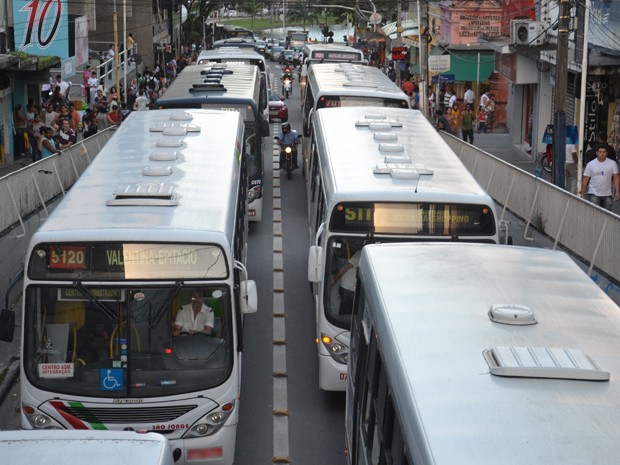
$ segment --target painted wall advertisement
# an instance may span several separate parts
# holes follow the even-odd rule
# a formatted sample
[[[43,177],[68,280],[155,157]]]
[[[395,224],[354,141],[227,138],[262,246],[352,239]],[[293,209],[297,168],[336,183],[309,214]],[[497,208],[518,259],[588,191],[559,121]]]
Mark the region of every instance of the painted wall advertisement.
[[[68,5],[65,0],[13,0],[14,24],[15,41],[17,50],[31,55],[48,56],[57,56],[61,58],[69,58],[69,32]]]

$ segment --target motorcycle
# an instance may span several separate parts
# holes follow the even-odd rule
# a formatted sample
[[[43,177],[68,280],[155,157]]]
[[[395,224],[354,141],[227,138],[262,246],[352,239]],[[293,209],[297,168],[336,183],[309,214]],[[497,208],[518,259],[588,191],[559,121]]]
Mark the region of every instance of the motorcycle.
[[[286,171],[287,177],[289,180],[292,178],[292,174],[295,168],[294,164],[297,157],[297,149],[296,145],[300,143],[301,136],[298,136],[295,144],[282,144],[280,154],[280,169],[284,169]],[[280,140],[278,136],[276,140]]]
[[[290,74],[285,74],[282,79],[282,94],[286,97],[284,98],[288,98],[291,93],[292,95],[292,75]]]

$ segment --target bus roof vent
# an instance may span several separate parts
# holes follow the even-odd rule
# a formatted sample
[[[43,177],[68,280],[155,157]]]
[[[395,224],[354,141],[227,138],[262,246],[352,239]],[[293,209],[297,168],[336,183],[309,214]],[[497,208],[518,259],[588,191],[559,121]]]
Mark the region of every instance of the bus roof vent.
[[[356,121],[355,126],[358,127],[368,127],[372,131],[380,131],[387,132],[394,128],[401,128],[403,123],[393,120],[378,120],[366,119]]]
[[[591,381],[609,381],[610,373],[601,369],[591,357],[580,349],[540,347],[513,347],[501,346],[483,351],[483,355],[490,369],[491,375],[506,377],[540,378],[557,379],[565,379]]]
[[[216,91],[227,91],[224,85],[220,83],[194,83],[189,90],[191,92],[195,92]]]
[[[147,176],[170,176],[172,173],[172,168],[169,166],[162,167],[158,166],[145,166],[142,171],[142,175]]]
[[[375,132],[373,136],[374,140],[379,141],[394,142],[398,140],[398,136],[396,133],[390,132]]]
[[[162,133],[163,135],[168,136],[185,136],[187,133],[187,129],[183,127],[179,126],[175,127],[169,127],[163,128]]]
[[[171,128],[178,128],[182,129],[186,132],[200,132],[201,130],[200,126],[192,124],[182,123],[157,123],[153,124],[149,127],[150,132],[161,132],[165,135],[175,135],[170,133],[170,131],[166,132],[166,129]],[[178,135],[184,135],[182,133]]]
[[[193,119],[193,115],[187,112],[175,112],[170,115],[170,120],[173,121],[192,121]]]
[[[392,164],[396,163],[405,164],[403,163],[409,164],[413,163],[410,157],[405,155],[406,156],[385,156],[384,161],[387,164],[393,163]]]
[[[183,139],[179,138],[167,137],[162,137],[157,140],[156,145],[158,147],[181,147],[183,144]]]
[[[178,205],[179,198],[174,192],[173,186],[163,183],[136,183],[117,188],[112,198],[106,201],[106,206],[174,206]]]
[[[173,161],[178,159],[178,152],[176,151],[155,151],[150,154],[149,159],[152,161]]]
[[[385,158],[385,162],[377,164],[373,169],[373,174],[387,174],[396,179],[416,179],[423,175],[432,175],[435,173],[431,170],[426,168],[424,165],[412,164],[408,156],[398,157],[389,156]]]
[[[488,313],[488,315],[492,322],[511,325],[521,326],[538,324],[533,311],[528,306],[509,304],[497,304],[492,306]]]
[[[380,143],[378,146],[379,151],[382,152],[396,153],[397,152],[404,152],[404,148],[403,144],[397,143]]]

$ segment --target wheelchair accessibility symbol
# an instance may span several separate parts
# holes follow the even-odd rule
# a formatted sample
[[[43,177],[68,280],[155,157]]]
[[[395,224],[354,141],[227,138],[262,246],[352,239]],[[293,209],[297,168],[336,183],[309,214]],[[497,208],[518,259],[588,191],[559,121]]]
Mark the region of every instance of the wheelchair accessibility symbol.
[[[100,390],[123,390],[123,370],[118,368],[113,368],[111,369],[104,369],[100,370]]]

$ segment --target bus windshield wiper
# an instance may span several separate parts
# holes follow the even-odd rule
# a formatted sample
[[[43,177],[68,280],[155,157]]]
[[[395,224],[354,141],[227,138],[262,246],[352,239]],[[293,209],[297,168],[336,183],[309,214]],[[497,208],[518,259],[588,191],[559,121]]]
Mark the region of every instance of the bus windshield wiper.
[[[109,307],[92,295],[88,289],[79,281],[75,281],[73,284],[74,287],[87,298],[90,303],[112,320],[118,321],[118,316]]]
[[[184,286],[184,282],[178,281],[173,289],[172,288],[167,298],[160,306],[156,311],[154,318],[149,325],[149,328],[152,329],[156,327],[159,323],[165,313],[165,311],[172,301],[178,294]]]

